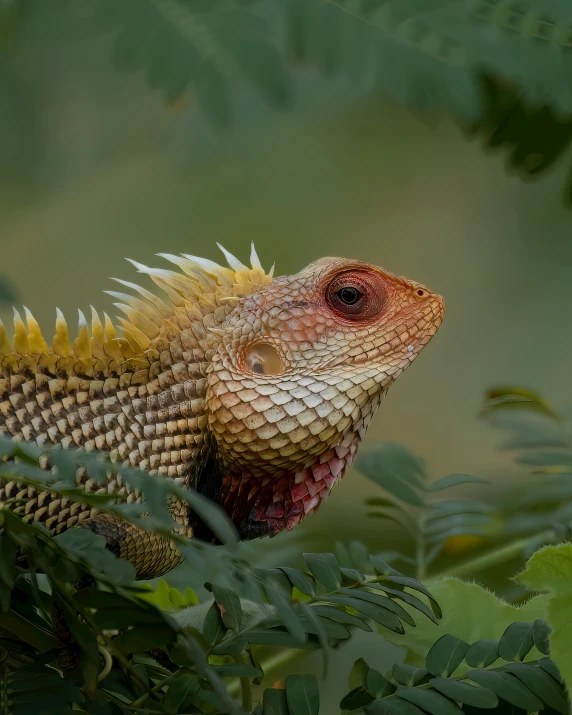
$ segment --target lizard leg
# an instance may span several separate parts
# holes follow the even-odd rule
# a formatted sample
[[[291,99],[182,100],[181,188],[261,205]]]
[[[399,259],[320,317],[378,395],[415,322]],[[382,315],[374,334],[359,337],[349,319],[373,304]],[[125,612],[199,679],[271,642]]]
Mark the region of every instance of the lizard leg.
[[[182,557],[171,540],[163,536],[152,533],[116,518],[109,514],[101,514],[78,523],[77,528],[89,529],[96,534],[104,536],[108,549],[117,556],[130,562],[136,570],[136,579],[140,580],[153,578],[162,575],[181,563]],[[67,670],[76,666],[79,658],[79,650],[72,637],[66,622],[65,616],[58,604],[54,602],[52,612],[54,630],[61,644],[58,656],[58,662],[61,668]]]
[[[166,537],[145,530],[107,514],[100,514],[79,523],[76,528],[88,529],[99,535],[105,536],[107,548],[115,555],[130,562],[135,567],[137,580],[148,579],[163,575],[181,563],[183,558],[173,542]]]

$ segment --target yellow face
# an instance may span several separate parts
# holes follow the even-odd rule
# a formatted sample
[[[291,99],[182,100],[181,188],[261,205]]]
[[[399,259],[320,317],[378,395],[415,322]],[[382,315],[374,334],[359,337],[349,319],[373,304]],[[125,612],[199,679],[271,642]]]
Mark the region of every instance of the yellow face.
[[[271,285],[241,300],[228,317],[208,375],[207,408],[210,429],[216,439],[219,455],[229,467],[248,471],[254,476],[281,475],[304,468],[353,434],[362,437],[387,388],[413,361],[437,331],[444,317],[444,300],[421,284],[398,277],[382,269],[364,263],[329,257],[314,263],[296,275],[276,278]]]

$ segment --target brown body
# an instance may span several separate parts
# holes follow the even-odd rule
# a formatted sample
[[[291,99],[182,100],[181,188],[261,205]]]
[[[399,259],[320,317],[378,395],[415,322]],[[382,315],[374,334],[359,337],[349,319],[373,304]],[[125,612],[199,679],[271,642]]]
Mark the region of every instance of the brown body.
[[[118,338],[107,315],[103,326],[94,310],[91,335],[81,314],[78,338],[71,345],[64,319],[59,312],[54,341],[49,349],[32,315],[26,310],[26,326],[16,313],[13,349],[1,329],[0,431],[22,440],[110,452],[112,460],[178,479],[221,503],[245,539],[291,529],[324,501],[351,462],[373,414],[390,384],[401,374],[437,331],[444,314],[444,301],[423,286],[361,262],[323,258],[294,276],[274,279],[263,271],[253,250],[250,269],[229,254],[229,269],[194,257],[165,256],[180,266],[182,273],[140,268],[167,294],[164,301],[136,285],[124,283],[143,297],[114,293],[128,320],[120,320],[124,338]],[[0,481],[0,501],[17,496],[28,500],[15,508],[28,520],[41,521],[55,533],[78,524],[104,534],[112,550],[135,563],[139,579],[161,574],[178,564],[179,556],[170,542],[129,527],[83,505],[67,503],[51,494]],[[194,526],[186,509],[177,504],[174,515],[182,530],[191,533]],[[78,476],[89,491],[98,487],[85,476]],[[122,493],[123,485],[111,482],[106,489]],[[204,536],[199,525],[194,524],[198,536]]]

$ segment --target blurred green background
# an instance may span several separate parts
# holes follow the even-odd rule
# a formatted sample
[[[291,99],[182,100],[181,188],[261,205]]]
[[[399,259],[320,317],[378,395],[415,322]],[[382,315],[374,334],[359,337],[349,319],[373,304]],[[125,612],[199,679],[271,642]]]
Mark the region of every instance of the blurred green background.
[[[277,274],[293,273],[324,254],[360,258],[427,284],[446,298],[448,311],[442,329],[423,355],[392,389],[370,429],[368,440],[395,440],[425,458],[435,478],[454,471],[475,474],[493,480],[495,495],[526,474],[494,449],[499,437],[476,418],[485,389],[496,384],[522,384],[540,391],[562,408],[568,397],[572,335],[569,329],[572,212],[563,206],[559,195],[564,171],[558,167],[540,182],[525,183],[506,174],[504,156],[487,154],[449,119],[421,116],[377,96],[355,96],[320,74],[301,71],[296,80],[298,102],[284,111],[267,106],[254,92],[243,93],[239,116],[229,130],[214,129],[196,108],[192,90],[171,104],[149,89],[139,74],[118,74],[112,65],[110,37],[90,34],[64,2],[22,3],[22,12],[8,14],[14,3],[4,1],[0,74],[0,200],[1,272],[49,334],[59,306],[73,324],[78,307],[87,312],[90,304],[114,314],[111,298],[102,292],[113,287],[110,276],[132,280],[136,272],[123,258],[161,266],[158,252],[185,252],[220,260],[216,240],[245,261],[252,239],[266,268],[275,262]],[[308,550],[331,550],[336,540],[360,539],[373,551],[385,549],[394,537],[385,522],[364,519],[363,500],[379,491],[355,470],[349,472],[324,509],[294,532],[260,548],[269,553],[293,540]],[[11,321],[11,308],[3,304],[0,314],[5,323]],[[362,647],[356,637],[350,647],[357,652]],[[330,684],[345,669],[331,673]],[[173,582],[185,582],[184,571]]]

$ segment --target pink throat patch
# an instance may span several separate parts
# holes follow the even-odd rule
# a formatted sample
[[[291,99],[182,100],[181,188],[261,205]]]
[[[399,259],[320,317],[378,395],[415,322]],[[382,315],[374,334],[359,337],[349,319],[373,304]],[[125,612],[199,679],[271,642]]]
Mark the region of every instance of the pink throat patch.
[[[299,524],[308,514],[317,511],[321,503],[325,502],[334,486],[341,480],[347,467],[351,466],[361,439],[358,433],[353,432],[347,434],[339,444],[323,453],[314,464],[298,472],[277,477],[271,475],[262,477],[248,475],[226,474],[223,479],[220,504],[234,521],[238,523],[248,522],[265,524],[268,530],[267,535],[273,536],[284,530],[289,531]]]

